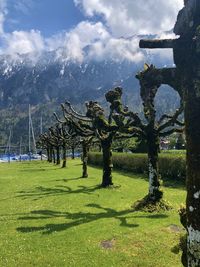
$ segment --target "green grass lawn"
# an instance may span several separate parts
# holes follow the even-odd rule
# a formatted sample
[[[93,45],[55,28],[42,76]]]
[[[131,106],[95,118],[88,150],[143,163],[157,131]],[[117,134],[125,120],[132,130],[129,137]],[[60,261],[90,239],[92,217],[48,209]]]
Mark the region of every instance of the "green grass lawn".
[[[177,244],[182,230],[177,212],[180,204],[185,202],[185,191],[180,185],[168,183],[164,188],[165,198],[175,207],[172,211],[150,214],[142,212],[133,212],[130,207],[135,201],[141,198],[147,193],[148,183],[144,176],[117,172],[113,172],[113,180],[117,187],[113,189],[99,189],[102,173],[101,169],[89,167],[89,178],[85,179],[81,178],[81,166],[79,160],[69,160],[67,169],[62,169],[46,162],[4,163],[0,165],[0,267],[26,267],[31,266],[44,267],[48,266],[91,267],[119,267],[125,266],[136,267],[180,267],[180,254],[176,255],[171,252],[171,248]]]

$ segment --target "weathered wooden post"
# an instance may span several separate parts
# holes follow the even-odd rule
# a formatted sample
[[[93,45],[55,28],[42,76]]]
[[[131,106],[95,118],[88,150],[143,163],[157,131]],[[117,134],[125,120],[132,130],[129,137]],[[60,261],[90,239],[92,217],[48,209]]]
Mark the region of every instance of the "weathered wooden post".
[[[187,247],[187,253],[184,265],[188,267],[200,267],[200,120],[199,122],[200,114],[200,0],[184,0],[184,8],[179,12],[174,29],[174,33],[180,37],[175,40],[140,40],[140,48],[173,48],[174,60],[176,67],[175,73],[178,73],[180,86],[180,94],[183,100],[184,105],[186,138],[187,158],[187,189],[186,212]],[[170,84],[170,79],[167,83]]]

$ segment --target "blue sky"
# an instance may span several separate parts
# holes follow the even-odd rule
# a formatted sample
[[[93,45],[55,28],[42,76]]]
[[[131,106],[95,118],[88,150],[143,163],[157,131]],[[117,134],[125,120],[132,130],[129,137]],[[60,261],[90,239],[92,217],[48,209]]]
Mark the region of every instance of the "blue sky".
[[[136,63],[144,60],[144,52],[138,49],[139,40],[137,35],[142,34],[157,34],[157,38],[169,38],[174,36],[171,34],[166,35],[165,31],[171,30],[176,20],[178,11],[183,7],[183,0],[99,0],[0,0],[0,54],[9,54],[15,58],[22,54],[34,54],[34,58],[44,51],[48,51],[57,50],[57,58],[68,60],[82,61],[85,59],[91,59],[102,60],[106,58],[110,58],[116,60],[127,59]],[[168,52],[163,52],[162,57],[167,57],[172,55]]]
[[[5,31],[10,32],[18,30],[28,31],[32,29],[40,30],[44,37],[48,37],[61,31],[67,31],[73,27],[74,27],[81,21],[85,19],[83,14],[80,9],[76,7],[73,0],[23,0],[25,1],[17,0],[7,0],[7,11],[8,9],[7,19],[5,22]]]

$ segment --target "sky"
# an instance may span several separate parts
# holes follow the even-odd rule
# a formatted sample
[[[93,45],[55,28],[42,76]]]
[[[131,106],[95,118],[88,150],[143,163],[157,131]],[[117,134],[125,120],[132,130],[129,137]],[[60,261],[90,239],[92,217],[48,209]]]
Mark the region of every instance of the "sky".
[[[156,34],[158,38],[172,37],[172,33],[165,33],[172,29],[176,19],[178,11],[183,7],[183,0],[100,0],[0,0],[0,54],[8,54],[15,57],[21,54],[40,54],[45,51],[57,50],[60,57],[81,62],[86,59],[94,59],[101,60],[106,58],[119,59],[127,59],[136,63],[143,60],[144,55],[138,48],[139,37],[136,35],[147,34]]]

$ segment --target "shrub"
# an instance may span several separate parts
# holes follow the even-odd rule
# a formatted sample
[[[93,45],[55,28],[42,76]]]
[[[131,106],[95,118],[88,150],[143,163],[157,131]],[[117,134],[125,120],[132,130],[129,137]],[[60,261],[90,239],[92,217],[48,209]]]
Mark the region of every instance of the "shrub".
[[[165,180],[167,178],[183,181],[185,180],[186,173],[186,169],[185,154],[183,153],[163,153],[159,154],[159,165],[161,177]],[[148,167],[147,160],[147,156],[146,154],[118,153],[113,153],[113,165],[115,169],[134,172],[135,173],[147,173]],[[88,163],[94,165],[98,166],[102,166],[102,154],[99,152],[92,152],[90,153],[89,154],[89,158]]]

